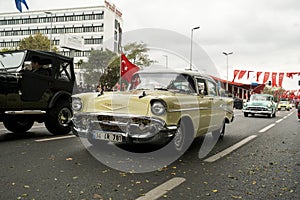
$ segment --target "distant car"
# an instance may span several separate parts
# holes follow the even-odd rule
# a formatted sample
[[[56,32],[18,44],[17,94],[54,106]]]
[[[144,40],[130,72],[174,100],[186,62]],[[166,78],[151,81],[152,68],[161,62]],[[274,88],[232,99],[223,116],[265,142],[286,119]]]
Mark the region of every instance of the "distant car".
[[[223,137],[225,129],[225,123],[229,123],[233,121],[234,117],[233,108],[233,99],[220,96],[218,90],[217,83],[210,77],[198,72],[188,71],[173,72],[167,71],[149,71],[143,70],[134,75],[128,91],[121,92],[87,93],[73,95],[72,106],[74,111],[73,124],[73,133],[78,136],[87,137],[88,141],[93,144],[107,140],[119,143],[136,144],[136,143],[149,144],[165,144],[169,142],[173,139],[173,145],[176,150],[181,152],[194,138],[212,131],[214,137],[218,138]]]
[[[289,101],[280,101],[278,105],[278,110],[284,109],[288,111],[291,109],[292,109],[292,103],[291,105]]]
[[[251,95],[250,100],[244,104],[243,108],[242,112],[243,111],[245,117],[248,117],[249,114],[253,115],[258,114],[262,115],[266,115],[271,118],[276,116],[276,105],[278,105],[274,102],[274,98],[272,95],[264,94],[253,94],[255,95]]]
[[[31,129],[35,122],[44,123],[49,132],[55,135],[69,133],[71,129],[68,125],[72,117],[71,100],[75,78],[73,58],[66,57],[52,52],[29,50],[20,50],[16,51],[0,52],[0,120],[4,125],[6,129],[14,133],[24,133]],[[38,73],[31,70],[30,60],[34,57],[39,57],[43,70],[47,70],[47,75]]]
[[[239,98],[234,98],[234,108],[238,109],[242,109],[243,107],[243,100]]]

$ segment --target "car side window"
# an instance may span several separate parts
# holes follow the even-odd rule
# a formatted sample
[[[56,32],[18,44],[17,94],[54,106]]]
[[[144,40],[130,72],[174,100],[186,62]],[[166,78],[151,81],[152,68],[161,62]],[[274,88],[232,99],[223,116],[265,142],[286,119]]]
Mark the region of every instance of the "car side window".
[[[208,80],[207,82],[208,86],[207,85],[208,89],[208,94],[212,96],[217,96],[217,89],[216,84]]]

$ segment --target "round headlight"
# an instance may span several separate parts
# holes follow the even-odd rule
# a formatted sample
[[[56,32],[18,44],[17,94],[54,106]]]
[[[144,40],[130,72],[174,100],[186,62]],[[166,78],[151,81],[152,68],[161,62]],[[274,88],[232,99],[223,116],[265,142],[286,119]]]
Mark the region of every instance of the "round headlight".
[[[72,98],[72,109],[75,111],[80,111],[82,108],[82,102],[80,98]]]
[[[165,114],[166,110],[166,106],[160,101],[156,101],[152,103],[151,108],[152,113],[156,115],[161,115]]]
[[[269,104],[266,106],[270,108],[270,107],[273,105]]]

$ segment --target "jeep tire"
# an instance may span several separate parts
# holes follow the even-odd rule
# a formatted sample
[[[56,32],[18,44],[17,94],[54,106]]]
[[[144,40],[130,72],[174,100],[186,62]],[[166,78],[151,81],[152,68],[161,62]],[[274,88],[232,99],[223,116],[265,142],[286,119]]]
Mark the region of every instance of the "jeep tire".
[[[62,135],[67,134],[71,131],[71,127],[69,126],[69,122],[72,116],[72,111],[70,105],[70,103],[66,100],[61,100],[57,102],[56,102],[55,106],[50,109],[49,110],[45,121],[45,125],[48,131],[54,135]]]
[[[6,129],[14,133],[24,133],[28,131],[33,126],[34,122],[33,120],[23,119],[18,119],[14,117],[9,117],[3,121],[3,123]]]

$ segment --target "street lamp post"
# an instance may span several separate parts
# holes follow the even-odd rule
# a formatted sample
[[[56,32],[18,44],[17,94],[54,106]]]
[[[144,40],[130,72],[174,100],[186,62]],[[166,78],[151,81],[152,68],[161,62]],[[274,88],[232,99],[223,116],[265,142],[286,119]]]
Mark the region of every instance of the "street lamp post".
[[[166,68],[168,68],[168,55],[163,55],[166,59]]]
[[[226,56],[227,60],[227,70],[226,83],[226,90],[228,93],[228,56],[234,53],[232,52],[228,53],[224,52],[222,53]]]
[[[200,26],[198,26],[191,29],[191,38],[190,53],[190,70],[192,70],[192,53],[193,47],[192,49],[193,45],[193,31],[200,28]]]
[[[53,18],[52,17],[53,13],[49,11],[43,12],[46,14],[50,14],[51,18],[49,19],[51,19],[50,24],[50,53],[52,50],[52,28]]]

